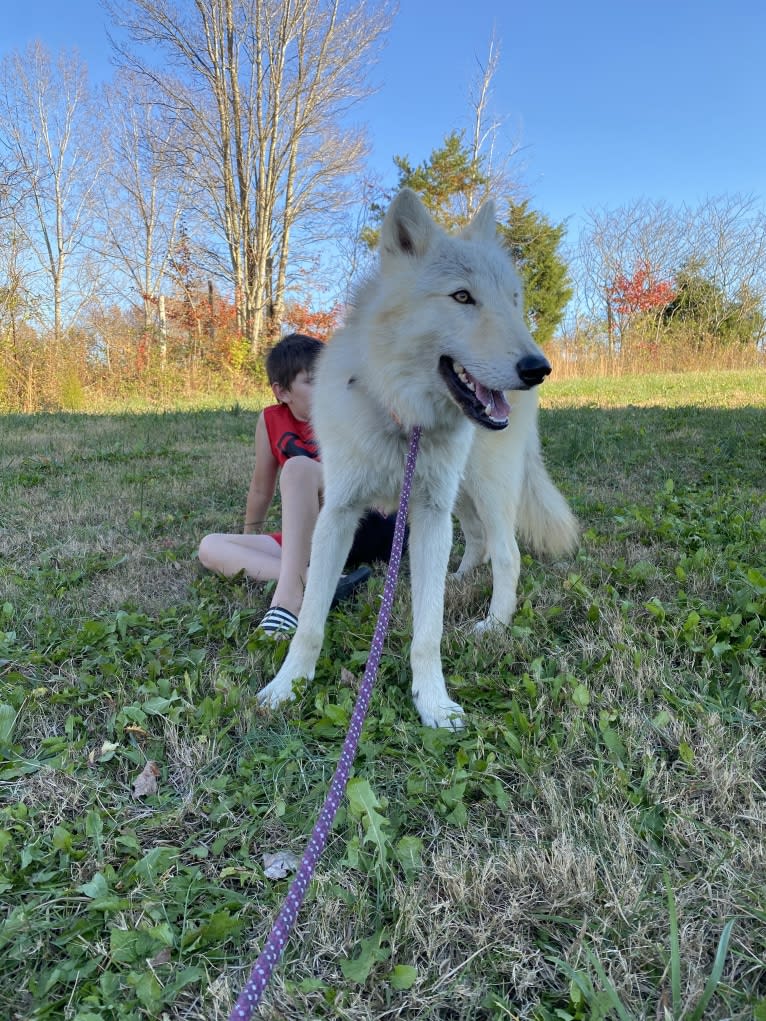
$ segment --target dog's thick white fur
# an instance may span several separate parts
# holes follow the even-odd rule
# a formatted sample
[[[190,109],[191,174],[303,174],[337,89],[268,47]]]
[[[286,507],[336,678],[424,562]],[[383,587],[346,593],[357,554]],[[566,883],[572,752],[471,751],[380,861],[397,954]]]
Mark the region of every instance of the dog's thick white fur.
[[[320,356],[314,388],[312,419],[322,454],[326,492],[312,542],[311,565],[298,627],[280,671],[259,694],[260,703],[273,706],[293,697],[293,683],[300,678],[312,680],[335,584],[349,551],[358,518],[367,506],[396,508],[412,427],[423,427],[411,495],[409,548],[413,615],[411,658],[413,699],[424,725],[461,727],[463,710],[447,693],[440,660],[445,578],[452,541],[452,509],[457,511],[467,538],[460,574],[488,558],[492,561],[494,589],[488,617],[482,626],[507,623],[514,610],[519,567],[515,528],[538,549],[559,555],[574,546],[577,530],[573,516],[543,467],[537,431],[537,401],[533,388],[551,369],[524,323],[522,286],[511,261],[497,239],[493,203],[486,203],[461,233],[449,236],[435,224],[415,194],[405,188],[393,201],[382,223],[378,271],[359,291],[351,315]]]
[[[501,432],[476,431],[455,507],[465,539],[465,551],[455,575],[463,576],[480,564],[491,560],[493,587],[488,616],[475,626],[477,632],[509,623],[516,606],[516,596],[520,567],[518,536],[537,553],[556,558],[571,552],[578,542],[579,528],[566,500],[552,482],[543,462],[537,426],[538,394],[536,389],[509,394],[512,404],[508,427]]]

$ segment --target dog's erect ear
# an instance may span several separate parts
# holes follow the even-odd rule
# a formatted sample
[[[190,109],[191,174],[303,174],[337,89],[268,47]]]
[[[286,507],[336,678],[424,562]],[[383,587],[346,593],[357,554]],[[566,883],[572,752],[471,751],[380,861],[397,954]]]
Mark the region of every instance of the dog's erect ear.
[[[496,216],[494,203],[491,199],[484,202],[468,225],[462,230],[462,236],[472,240],[484,240],[488,241],[496,239]]]
[[[429,214],[415,192],[404,187],[394,199],[386,212],[381,229],[380,242],[381,256],[397,256],[403,254],[417,257],[422,255],[427,251],[435,232],[435,225]]]

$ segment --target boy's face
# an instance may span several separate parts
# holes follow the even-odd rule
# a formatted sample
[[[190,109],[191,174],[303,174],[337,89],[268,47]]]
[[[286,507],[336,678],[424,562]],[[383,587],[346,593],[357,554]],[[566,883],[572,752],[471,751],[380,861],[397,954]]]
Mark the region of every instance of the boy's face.
[[[277,400],[288,406],[295,417],[300,421],[309,421],[313,378],[313,373],[303,370],[297,374],[289,388],[284,388],[277,384],[272,384],[272,389]]]

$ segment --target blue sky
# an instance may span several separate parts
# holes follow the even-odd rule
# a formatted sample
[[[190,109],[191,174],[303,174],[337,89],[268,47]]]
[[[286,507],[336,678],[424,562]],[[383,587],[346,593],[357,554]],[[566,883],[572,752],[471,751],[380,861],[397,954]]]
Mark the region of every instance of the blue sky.
[[[493,29],[501,54],[490,107],[504,122],[500,143],[524,147],[515,165],[532,205],[555,221],[570,220],[573,230],[586,209],[615,207],[643,197],[693,205],[707,197],[739,192],[766,198],[766,4],[761,0],[649,0],[639,4],[619,0],[572,3],[560,0],[402,0],[380,63],[370,74],[380,89],[358,112],[358,119],[367,123],[373,145],[373,168],[391,185],[396,179],[391,156],[402,153],[418,164],[452,130],[469,122],[468,89],[486,55]],[[97,0],[34,0],[4,5],[0,55],[38,37],[51,49],[77,47],[95,78],[110,74],[104,14]]]

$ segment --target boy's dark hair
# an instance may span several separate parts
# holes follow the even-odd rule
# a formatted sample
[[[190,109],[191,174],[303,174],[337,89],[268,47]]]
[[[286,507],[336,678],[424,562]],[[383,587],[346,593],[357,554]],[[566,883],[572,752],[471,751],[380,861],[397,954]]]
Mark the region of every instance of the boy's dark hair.
[[[303,371],[311,373],[316,359],[324,346],[322,342],[313,337],[297,333],[292,333],[280,339],[269,351],[265,363],[266,374],[270,384],[277,384],[285,389],[290,389],[297,375]]]

